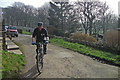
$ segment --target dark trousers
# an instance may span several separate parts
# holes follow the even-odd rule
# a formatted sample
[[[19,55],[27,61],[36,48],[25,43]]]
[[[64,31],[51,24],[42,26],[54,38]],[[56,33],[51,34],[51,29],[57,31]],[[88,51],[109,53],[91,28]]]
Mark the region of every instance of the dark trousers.
[[[43,52],[46,53],[47,49],[47,45],[44,41],[43,48]],[[36,52],[40,46],[41,45],[36,45],[37,49]],[[36,43],[38,43],[37,41]]]
[[[47,49],[47,44],[44,44],[43,47],[44,49],[43,50],[45,54]]]

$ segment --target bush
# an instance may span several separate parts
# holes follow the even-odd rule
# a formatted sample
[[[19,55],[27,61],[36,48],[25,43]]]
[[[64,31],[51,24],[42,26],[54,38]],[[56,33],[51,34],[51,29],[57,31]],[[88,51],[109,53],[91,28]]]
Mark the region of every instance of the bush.
[[[65,35],[63,31],[61,30],[56,29],[56,31],[54,31],[54,33],[56,36],[60,36],[64,37],[64,35]]]
[[[111,30],[113,29],[110,30],[106,32],[105,32],[104,36],[104,40],[107,46],[114,48],[118,50],[120,50],[120,39],[119,41],[120,36],[119,33],[120,35],[120,31],[116,30]]]
[[[64,36],[69,38],[71,34],[68,32],[67,33],[66,32]]]
[[[50,27],[48,28],[47,28],[49,35],[51,35],[62,36],[62,38],[65,34],[63,31],[54,27]]]
[[[54,30],[55,32],[56,28],[51,26],[47,28],[47,30],[49,34],[50,35],[54,35]]]
[[[74,39],[76,39],[81,41],[85,40],[83,41],[93,42],[97,42],[97,40],[92,36],[86,35],[88,34],[79,33],[75,33],[69,38]]]

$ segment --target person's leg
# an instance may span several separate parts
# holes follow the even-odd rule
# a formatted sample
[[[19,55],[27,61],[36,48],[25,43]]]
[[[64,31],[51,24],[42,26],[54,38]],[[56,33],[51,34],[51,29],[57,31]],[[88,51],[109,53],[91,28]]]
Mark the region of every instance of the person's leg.
[[[43,45],[44,49],[44,54],[46,54],[47,46],[47,44],[45,44]]]
[[[36,58],[37,60],[37,56],[39,53],[39,49],[40,45],[36,45],[37,49],[36,50],[37,55],[36,53]],[[36,43],[39,43],[37,40]]]
[[[37,55],[36,53],[36,59],[37,61],[38,49],[38,45],[35,46],[37,47],[36,51]]]

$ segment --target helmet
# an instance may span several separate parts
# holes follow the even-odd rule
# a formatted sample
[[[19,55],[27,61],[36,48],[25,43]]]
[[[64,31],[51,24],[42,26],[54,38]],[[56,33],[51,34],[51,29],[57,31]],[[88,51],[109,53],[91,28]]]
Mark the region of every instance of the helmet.
[[[43,26],[43,22],[38,22],[38,26]]]

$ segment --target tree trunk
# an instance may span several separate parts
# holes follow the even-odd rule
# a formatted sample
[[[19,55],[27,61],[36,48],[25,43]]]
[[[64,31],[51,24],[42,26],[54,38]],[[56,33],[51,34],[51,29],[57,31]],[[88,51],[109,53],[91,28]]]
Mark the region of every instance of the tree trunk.
[[[97,31],[95,23],[94,24],[94,31],[96,37],[96,33]]]
[[[89,29],[85,29],[85,34],[87,34],[87,30]]]
[[[105,32],[105,26],[103,24],[103,35]]]
[[[26,27],[26,21],[24,21],[24,27]]]
[[[18,21],[16,21],[17,24],[16,25],[18,26]]]
[[[92,35],[92,22],[90,22],[89,34],[90,35]]]
[[[119,15],[118,22],[118,28],[120,28],[120,17]]]

